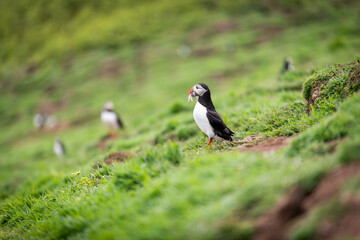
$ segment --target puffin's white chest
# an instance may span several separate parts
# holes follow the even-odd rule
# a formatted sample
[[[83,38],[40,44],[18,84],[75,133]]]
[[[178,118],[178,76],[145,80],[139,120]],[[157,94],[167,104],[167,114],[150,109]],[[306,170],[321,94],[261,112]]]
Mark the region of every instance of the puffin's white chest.
[[[112,112],[105,111],[101,113],[101,121],[110,127],[115,128],[119,128],[117,121],[117,117],[116,113]]]
[[[215,134],[213,128],[210,123],[207,117],[207,110],[203,105],[198,102],[197,102],[194,109],[193,114],[194,119],[199,128],[211,139],[215,137]]]

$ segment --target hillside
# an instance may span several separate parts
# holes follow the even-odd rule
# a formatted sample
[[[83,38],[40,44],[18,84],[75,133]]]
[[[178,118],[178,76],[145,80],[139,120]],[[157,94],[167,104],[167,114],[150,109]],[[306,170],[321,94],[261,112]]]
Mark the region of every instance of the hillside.
[[[2,65],[0,69],[1,92],[0,97],[0,239],[343,239],[360,237],[357,224],[359,220],[360,128],[360,52],[359,3],[355,1],[319,1],[315,3],[305,0],[289,3],[281,1],[202,1],[188,0],[175,3],[163,0],[151,1],[39,1],[35,3],[25,0],[14,3],[7,0],[0,3],[0,23],[0,37]],[[212,146],[206,146],[207,138],[195,124],[192,114],[194,102],[186,102],[189,88],[200,82],[208,83],[217,110],[235,134],[233,142],[214,142]],[[109,129],[100,122],[100,111],[106,101],[113,101],[125,125],[115,138],[108,137]],[[33,126],[33,115],[40,112],[58,117],[55,125],[37,129]],[[52,152],[55,137],[61,137],[68,152],[60,159]],[[296,69],[282,73],[284,59],[290,56]]]

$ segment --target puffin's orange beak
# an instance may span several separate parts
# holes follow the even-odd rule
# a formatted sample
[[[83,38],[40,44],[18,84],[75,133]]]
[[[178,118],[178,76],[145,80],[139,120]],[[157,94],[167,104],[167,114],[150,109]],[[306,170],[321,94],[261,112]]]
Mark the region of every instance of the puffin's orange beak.
[[[193,89],[192,87],[189,91],[188,95],[192,94]]]
[[[191,96],[195,97],[197,93],[196,92],[194,89],[194,87],[190,89],[188,95],[192,95]]]

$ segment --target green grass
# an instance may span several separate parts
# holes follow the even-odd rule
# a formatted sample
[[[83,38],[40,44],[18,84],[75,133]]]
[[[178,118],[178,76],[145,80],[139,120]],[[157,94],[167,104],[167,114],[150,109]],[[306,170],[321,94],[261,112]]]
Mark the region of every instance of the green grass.
[[[194,6],[191,0],[174,5],[161,1],[136,4],[124,3],[124,7],[97,6],[93,1],[70,7],[74,12],[61,8],[58,20],[46,15],[44,25],[38,18],[39,6],[33,8],[34,13],[26,12],[25,19],[36,18],[19,32],[4,34],[4,25],[0,26],[0,33],[7,37],[0,41],[8,46],[24,42],[19,37],[22,32],[29,43],[19,47],[16,54],[8,54],[10,47],[0,51],[5,63],[1,70],[0,111],[1,117],[0,130],[0,238],[12,239],[250,239],[255,232],[254,221],[277,202],[290,187],[297,184],[311,191],[326,173],[336,166],[358,160],[359,138],[359,112],[358,77],[359,39],[356,9],[357,5],[343,6],[336,11],[331,5],[321,5],[322,0],[312,6],[306,1],[299,1],[303,11],[294,12],[298,5],[281,3],[276,10],[265,3],[242,2],[252,10],[243,15],[242,9],[235,9],[230,1],[199,1]],[[211,147],[205,147],[207,140],[194,123],[192,116],[193,103],[186,101],[188,90],[198,82],[205,82],[209,85],[216,108],[227,124],[235,133],[234,140],[238,141],[249,135],[262,135],[266,137],[295,136],[290,146],[277,153],[243,153],[235,149],[236,143],[215,142]],[[109,131],[98,119],[103,103],[112,99],[126,126],[116,139],[109,141],[103,150],[96,146]],[[43,109],[49,110],[58,116],[62,129],[38,131],[32,127],[32,114]],[[138,154],[121,163],[102,164],[109,153],[125,151]],[[62,137],[68,151],[64,159],[57,158],[52,151],[53,139],[58,135]],[[311,114],[307,114],[307,101],[314,88],[331,78],[321,89],[320,96],[313,104]],[[283,59],[292,56],[296,70],[280,75]],[[182,44],[190,45],[194,51],[189,58],[180,58],[175,51]],[[293,234],[300,236],[312,233],[316,226],[309,220],[309,232],[305,226]],[[237,27],[222,33],[215,29],[226,21]],[[149,12],[157,15],[147,31],[142,31],[144,22],[148,21]],[[54,30],[65,22],[61,14],[72,17],[67,29]],[[125,22],[113,21],[120,15],[135,25],[131,29]],[[322,8],[325,15],[305,21],[299,20],[305,16],[316,16]],[[200,49],[212,49],[207,56],[195,56]],[[232,53],[226,50],[226,43],[233,43],[237,48]],[[124,31],[124,35],[108,36],[113,31]],[[52,9],[59,1],[41,7]],[[167,16],[171,16],[163,27],[158,27]],[[29,71],[29,61],[35,63],[33,71]],[[30,40],[30,35],[38,30],[39,35]],[[101,169],[93,167],[102,162]]]
[[[358,159],[355,148],[357,141],[359,128],[357,121],[360,112],[359,103],[359,96],[357,93],[355,96],[341,104],[337,110],[337,112],[323,120],[317,125],[306,131],[299,137],[293,141],[287,152],[288,156],[297,156],[301,155],[305,156],[322,155],[332,151],[331,147],[327,143],[333,141],[337,141],[345,138],[347,141],[341,148],[338,154],[339,161],[343,163],[350,162]]]

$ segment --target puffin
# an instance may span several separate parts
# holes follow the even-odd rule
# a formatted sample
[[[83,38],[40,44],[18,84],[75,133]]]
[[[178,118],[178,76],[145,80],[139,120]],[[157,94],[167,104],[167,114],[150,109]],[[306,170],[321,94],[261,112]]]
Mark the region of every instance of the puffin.
[[[282,73],[284,73],[295,69],[293,65],[292,64],[292,59],[289,57],[287,57],[284,62],[284,67],[283,65]]]
[[[115,111],[114,113],[114,104],[110,101],[105,104],[101,113],[101,121],[109,127],[114,130],[116,130],[124,128],[124,125],[121,120],[119,116]],[[110,134],[110,136],[116,136],[116,133],[112,133],[114,134]]]
[[[196,123],[202,132],[203,132],[207,135],[209,139],[207,145],[210,146],[214,140],[225,140],[232,141],[232,136],[235,134],[226,125],[220,115],[216,112],[215,107],[211,99],[211,95],[210,90],[207,85],[203,83],[199,83],[194,86],[189,90],[188,99],[189,101],[198,96],[198,99],[193,112],[193,116]]]
[[[65,147],[63,143],[58,136],[55,140],[53,147],[54,153],[60,158],[62,158],[65,154],[66,152]]]
[[[52,114],[51,114],[47,117],[46,121],[46,125],[52,129],[56,128],[58,125],[58,119],[56,115]]]
[[[42,113],[36,113],[33,118],[33,122],[34,126],[40,130],[43,129],[44,126],[46,121],[46,115]]]

